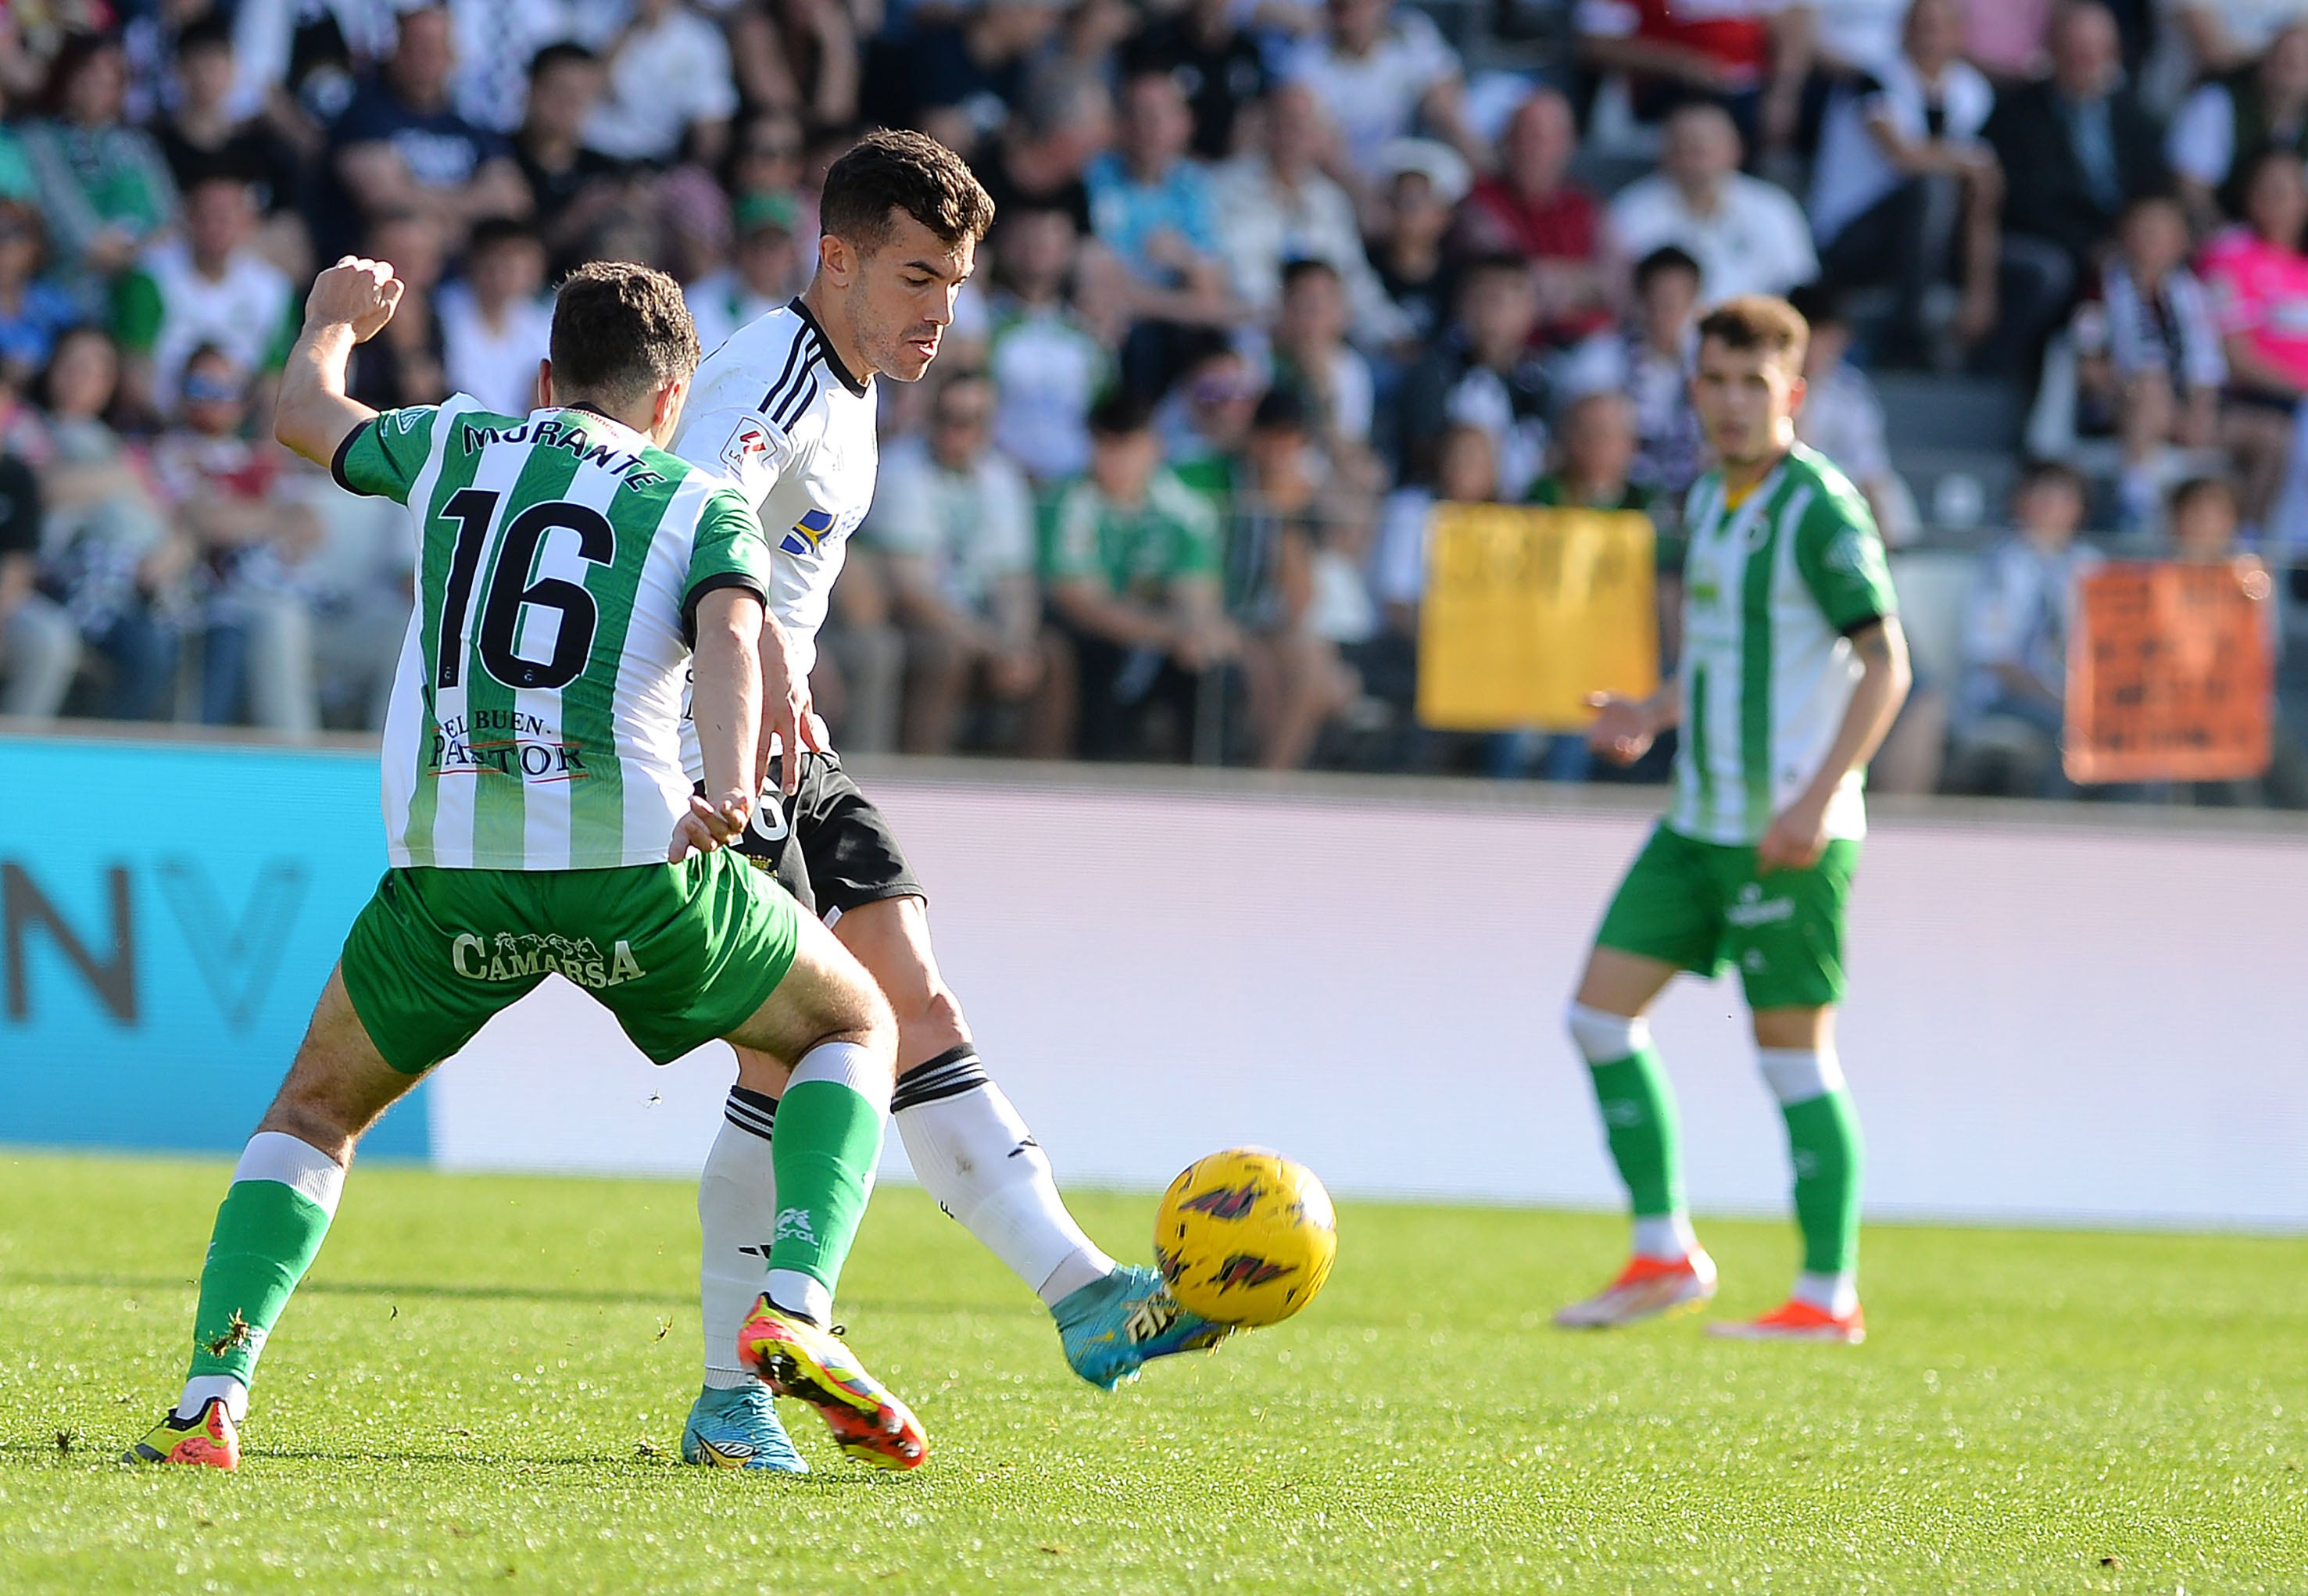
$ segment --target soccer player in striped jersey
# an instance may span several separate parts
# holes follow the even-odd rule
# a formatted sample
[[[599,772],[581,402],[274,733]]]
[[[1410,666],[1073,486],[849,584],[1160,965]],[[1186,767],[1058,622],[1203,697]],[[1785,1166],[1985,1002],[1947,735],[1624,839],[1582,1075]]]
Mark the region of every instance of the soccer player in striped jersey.
[[[403,289],[387,264],[349,257],[319,276],[280,385],[276,435],[351,490],[405,505],[418,548],[418,600],[400,658],[383,751],[389,870],[353,927],[288,1076],[235,1169],[202,1272],[190,1375],[178,1403],[127,1459],[236,1468],[250,1383],[266,1340],[326,1234],[357,1141],[382,1113],[496,1014],[555,971],[586,990],[660,1064],[719,1037],[792,1067],[776,1169],[781,1204],[744,1323],[728,1324],[733,1359],[821,1411],[844,1450],[882,1467],[912,1468],[926,1453],[920,1426],[831,1333],[831,1294],[865,1208],[892,1084],[896,1028],[884,998],[850,954],[774,881],[728,850],[748,824],[762,783],[759,642],[771,573],[758,520],[728,484],[666,452],[699,358],[693,329],[677,285],[645,266],[596,263],[561,288],[534,412],[495,415],[468,398],[379,414],[345,397],[350,351],[389,322]],[[683,673],[693,666],[693,723],[706,783],[697,797],[681,763]]]
[[[1716,1269],[1696,1239],[1684,1203],[1674,1102],[1643,1015],[1679,970],[1710,976],[1728,962],[1743,979],[1764,1078],[1781,1105],[1789,1141],[1803,1264],[1788,1302],[1749,1323],[1710,1325],[1715,1334],[1857,1342],[1864,1334],[1856,1276],[1861,1162],[1859,1129],[1834,1046],[1834,1011],[1844,992],[1844,910],[1864,826],[1861,772],[1895,720],[1910,678],[1881,539],[1860,493],[1830,462],[1794,440],[1808,327],[1785,300],[1758,296],[1727,300],[1701,320],[1692,398],[1718,464],[1690,490],[1682,657],[1677,678],[1645,702],[1603,698],[1589,739],[1606,756],[1631,763],[1668,726],[1681,725],[1671,806],[1608,907],[1567,1022],[1590,1069],[1610,1151],[1632,1200],[1633,1259],[1607,1290],[1556,1315],[1565,1327],[1613,1326],[1705,1303],[1715,1293]]]
[[[821,203],[822,241],[815,278],[801,298],[737,331],[703,363],[676,452],[728,478],[758,509],[771,549],[771,601],[763,635],[764,701],[780,747],[776,776],[741,847],[822,911],[891,1001],[899,1030],[895,1117],[916,1175],[934,1197],[1051,1307],[1070,1364],[1084,1379],[1110,1389],[1148,1359],[1213,1343],[1224,1331],[1179,1308],[1152,1269],[1118,1265],[1081,1231],[1057,1193],[1048,1160],[978,1057],[970,1030],[933,955],[923,890],[889,825],[827,748],[810,708],[808,673],[848,539],[870,505],[875,473],[875,383],[883,376],[912,383],[926,373],[992,216],[992,203],[958,156],[918,133],[871,134],[830,168]],[[681,1454],[691,1463],[797,1471],[804,1466],[779,1424],[766,1388],[729,1350],[782,1202],[785,1065],[740,1047],[738,1075],[700,1183],[704,1385],[685,1428]]]

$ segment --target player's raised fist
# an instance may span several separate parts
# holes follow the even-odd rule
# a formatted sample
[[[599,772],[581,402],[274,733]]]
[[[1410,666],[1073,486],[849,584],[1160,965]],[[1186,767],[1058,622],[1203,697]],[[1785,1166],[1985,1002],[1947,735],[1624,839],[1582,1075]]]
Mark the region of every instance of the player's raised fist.
[[[341,324],[351,327],[357,341],[365,341],[388,324],[400,299],[405,287],[388,263],[348,255],[318,275],[307,298],[306,319],[309,325]]]

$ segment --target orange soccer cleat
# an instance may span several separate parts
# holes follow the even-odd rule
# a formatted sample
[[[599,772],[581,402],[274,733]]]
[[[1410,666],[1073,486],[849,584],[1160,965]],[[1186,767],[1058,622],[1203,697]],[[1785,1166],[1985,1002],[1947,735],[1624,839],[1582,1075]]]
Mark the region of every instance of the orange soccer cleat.
[[[1754,1341],[1794,1341],[1857,1344],[1865,1339],[1864,1314],[1856,1304],[1847,1315],[1838,1316],[1801,1299],[1793,1299],[1752,1321],[1712,1323],[1706,1329],[1712,1336]]]
[[[151,1433],[125,1454],[122,1462],[204,1466],[227,1471],[236,1470],[241,1458],[237,1427],[220,1397],[211,1397],[192,1419],[179,1419],[172,1410]]]
[[[1559,1328],[1585,1329],[1620,1327],[1664,1315],[1696,1309],[1713,1298],[1718,1273],[1710,1256],[1697,1247],[1681,1258],[1669,1260],[1636,1255],[1606,1289],[1597,1296],[1559,1310],[1553,1320]]]

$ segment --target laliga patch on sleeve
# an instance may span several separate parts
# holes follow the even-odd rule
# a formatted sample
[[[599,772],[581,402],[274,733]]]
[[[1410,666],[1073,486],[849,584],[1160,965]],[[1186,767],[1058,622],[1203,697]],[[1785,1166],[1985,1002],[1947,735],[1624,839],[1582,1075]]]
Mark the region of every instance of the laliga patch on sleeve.
[[[785,439],[770,423],[757,416],[745,416],[735,422],[718,453],[718,462],[723,473],[757,504],[771,485],[785,451]]]

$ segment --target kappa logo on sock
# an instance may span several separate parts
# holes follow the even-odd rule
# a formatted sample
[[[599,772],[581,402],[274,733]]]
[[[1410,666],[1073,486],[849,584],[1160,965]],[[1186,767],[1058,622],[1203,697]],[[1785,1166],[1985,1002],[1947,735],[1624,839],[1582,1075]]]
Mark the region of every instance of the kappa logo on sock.
[[[815,1247],[821,1245],[814,1233],[814,1224],[809,1212],[800,1207],[782,1209],[778,1214],[774,1236],[774,1242],[797,1241],[805,1246]]]

